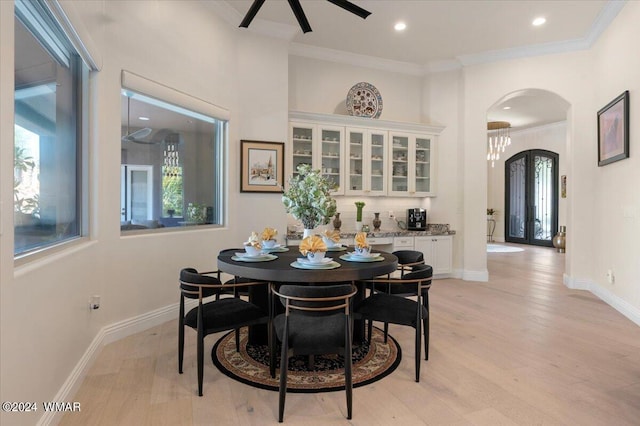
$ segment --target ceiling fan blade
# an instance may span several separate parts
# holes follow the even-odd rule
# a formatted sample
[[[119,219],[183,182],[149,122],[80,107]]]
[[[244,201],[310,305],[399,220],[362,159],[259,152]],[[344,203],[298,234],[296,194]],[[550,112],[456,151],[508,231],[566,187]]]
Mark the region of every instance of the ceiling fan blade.
[[[254,2],[246,14],[239,26],[240,27],[248,28],[249,24],[250,24],[261,7],[265,1],[266,0],[254,0]]]
[[[364,19],[365,19],[372,13],[346,0],[327,0],[330,2],[356,15]]]
[[[302,8],[299,0],[288,0],[290,6],[304,33],[311,32],[312,30],[304,12]]]

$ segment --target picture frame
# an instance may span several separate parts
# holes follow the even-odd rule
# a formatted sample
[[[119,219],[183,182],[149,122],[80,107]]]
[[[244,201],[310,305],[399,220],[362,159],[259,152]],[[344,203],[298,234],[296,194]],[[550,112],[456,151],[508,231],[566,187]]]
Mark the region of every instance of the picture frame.
[[[597,112],[598,124],[598,166],[603,166],[629,157],[629,91],[625,91]]]
[[[241,140],[241,192],[250,193],[283,193],[284,179],[284,143],[280,142],[252,141],[250,140]]]

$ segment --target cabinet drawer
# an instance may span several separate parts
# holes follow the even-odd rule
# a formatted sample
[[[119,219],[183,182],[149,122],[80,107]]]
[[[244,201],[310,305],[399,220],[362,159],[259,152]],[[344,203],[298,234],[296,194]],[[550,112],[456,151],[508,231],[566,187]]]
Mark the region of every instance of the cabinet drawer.
[[[414,237],[394,237],[393,241],[394,249],[397,248],[413,248],[414,246]]]
[[[385,237],[381,238],[367,238],[367,242],[371,245],[380,245],[393,244],[393,238],[389,237]]]

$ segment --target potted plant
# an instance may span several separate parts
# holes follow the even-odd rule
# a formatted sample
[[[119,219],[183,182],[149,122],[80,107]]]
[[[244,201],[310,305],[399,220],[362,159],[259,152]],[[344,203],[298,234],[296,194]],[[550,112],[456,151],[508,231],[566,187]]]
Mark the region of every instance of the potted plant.
[[[496,212],[496,210],[492,208],[487,208],[487,219],[493,219],[493,217]]]
[[[297,170],[298,174],[291,177],[288,179],[289,187],[283,194],[282,199],[286,212],[291,214],[296,219],[301,221],[305,230],[304,237],[310,235],[315,227],[328,224],[330,220],[336,213],[336,202],[331,196],[330,191],[335,189],[335,184],[323,176],[320,170],[313,170],[309,164],[303,164],[298,166]]]

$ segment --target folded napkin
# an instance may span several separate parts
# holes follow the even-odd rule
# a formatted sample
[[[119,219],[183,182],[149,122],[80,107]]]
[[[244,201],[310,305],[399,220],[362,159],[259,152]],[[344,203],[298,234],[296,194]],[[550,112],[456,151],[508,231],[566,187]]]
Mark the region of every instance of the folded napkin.
[[[252,246],[258,249],[262,249],[260,242],[260,240],[257,233],[256,232],[252,232],[250,237],[249,238],[244,244],[246,246]]]
[[[364,232],[358,232],[355,236],[355,246],[358,248],[365,248],[369,247],[366,237],[367,234]]]
[[[340,240],[340,232],[336,230],[325,230],[324,235],[326,238],[334,242],[334,243],[338,243]]]
[[[327,252],[327,246],[319,235],[312,235],[302,240],[302,241],[299,247],[300,252],[305,256],[309,253],[322,252]]]
[[[274,228],[266,227],[262,232],[261,236],[263,241],[264,240],[270,240],[275,239],[275,237],[278,233],[278,231]]]

